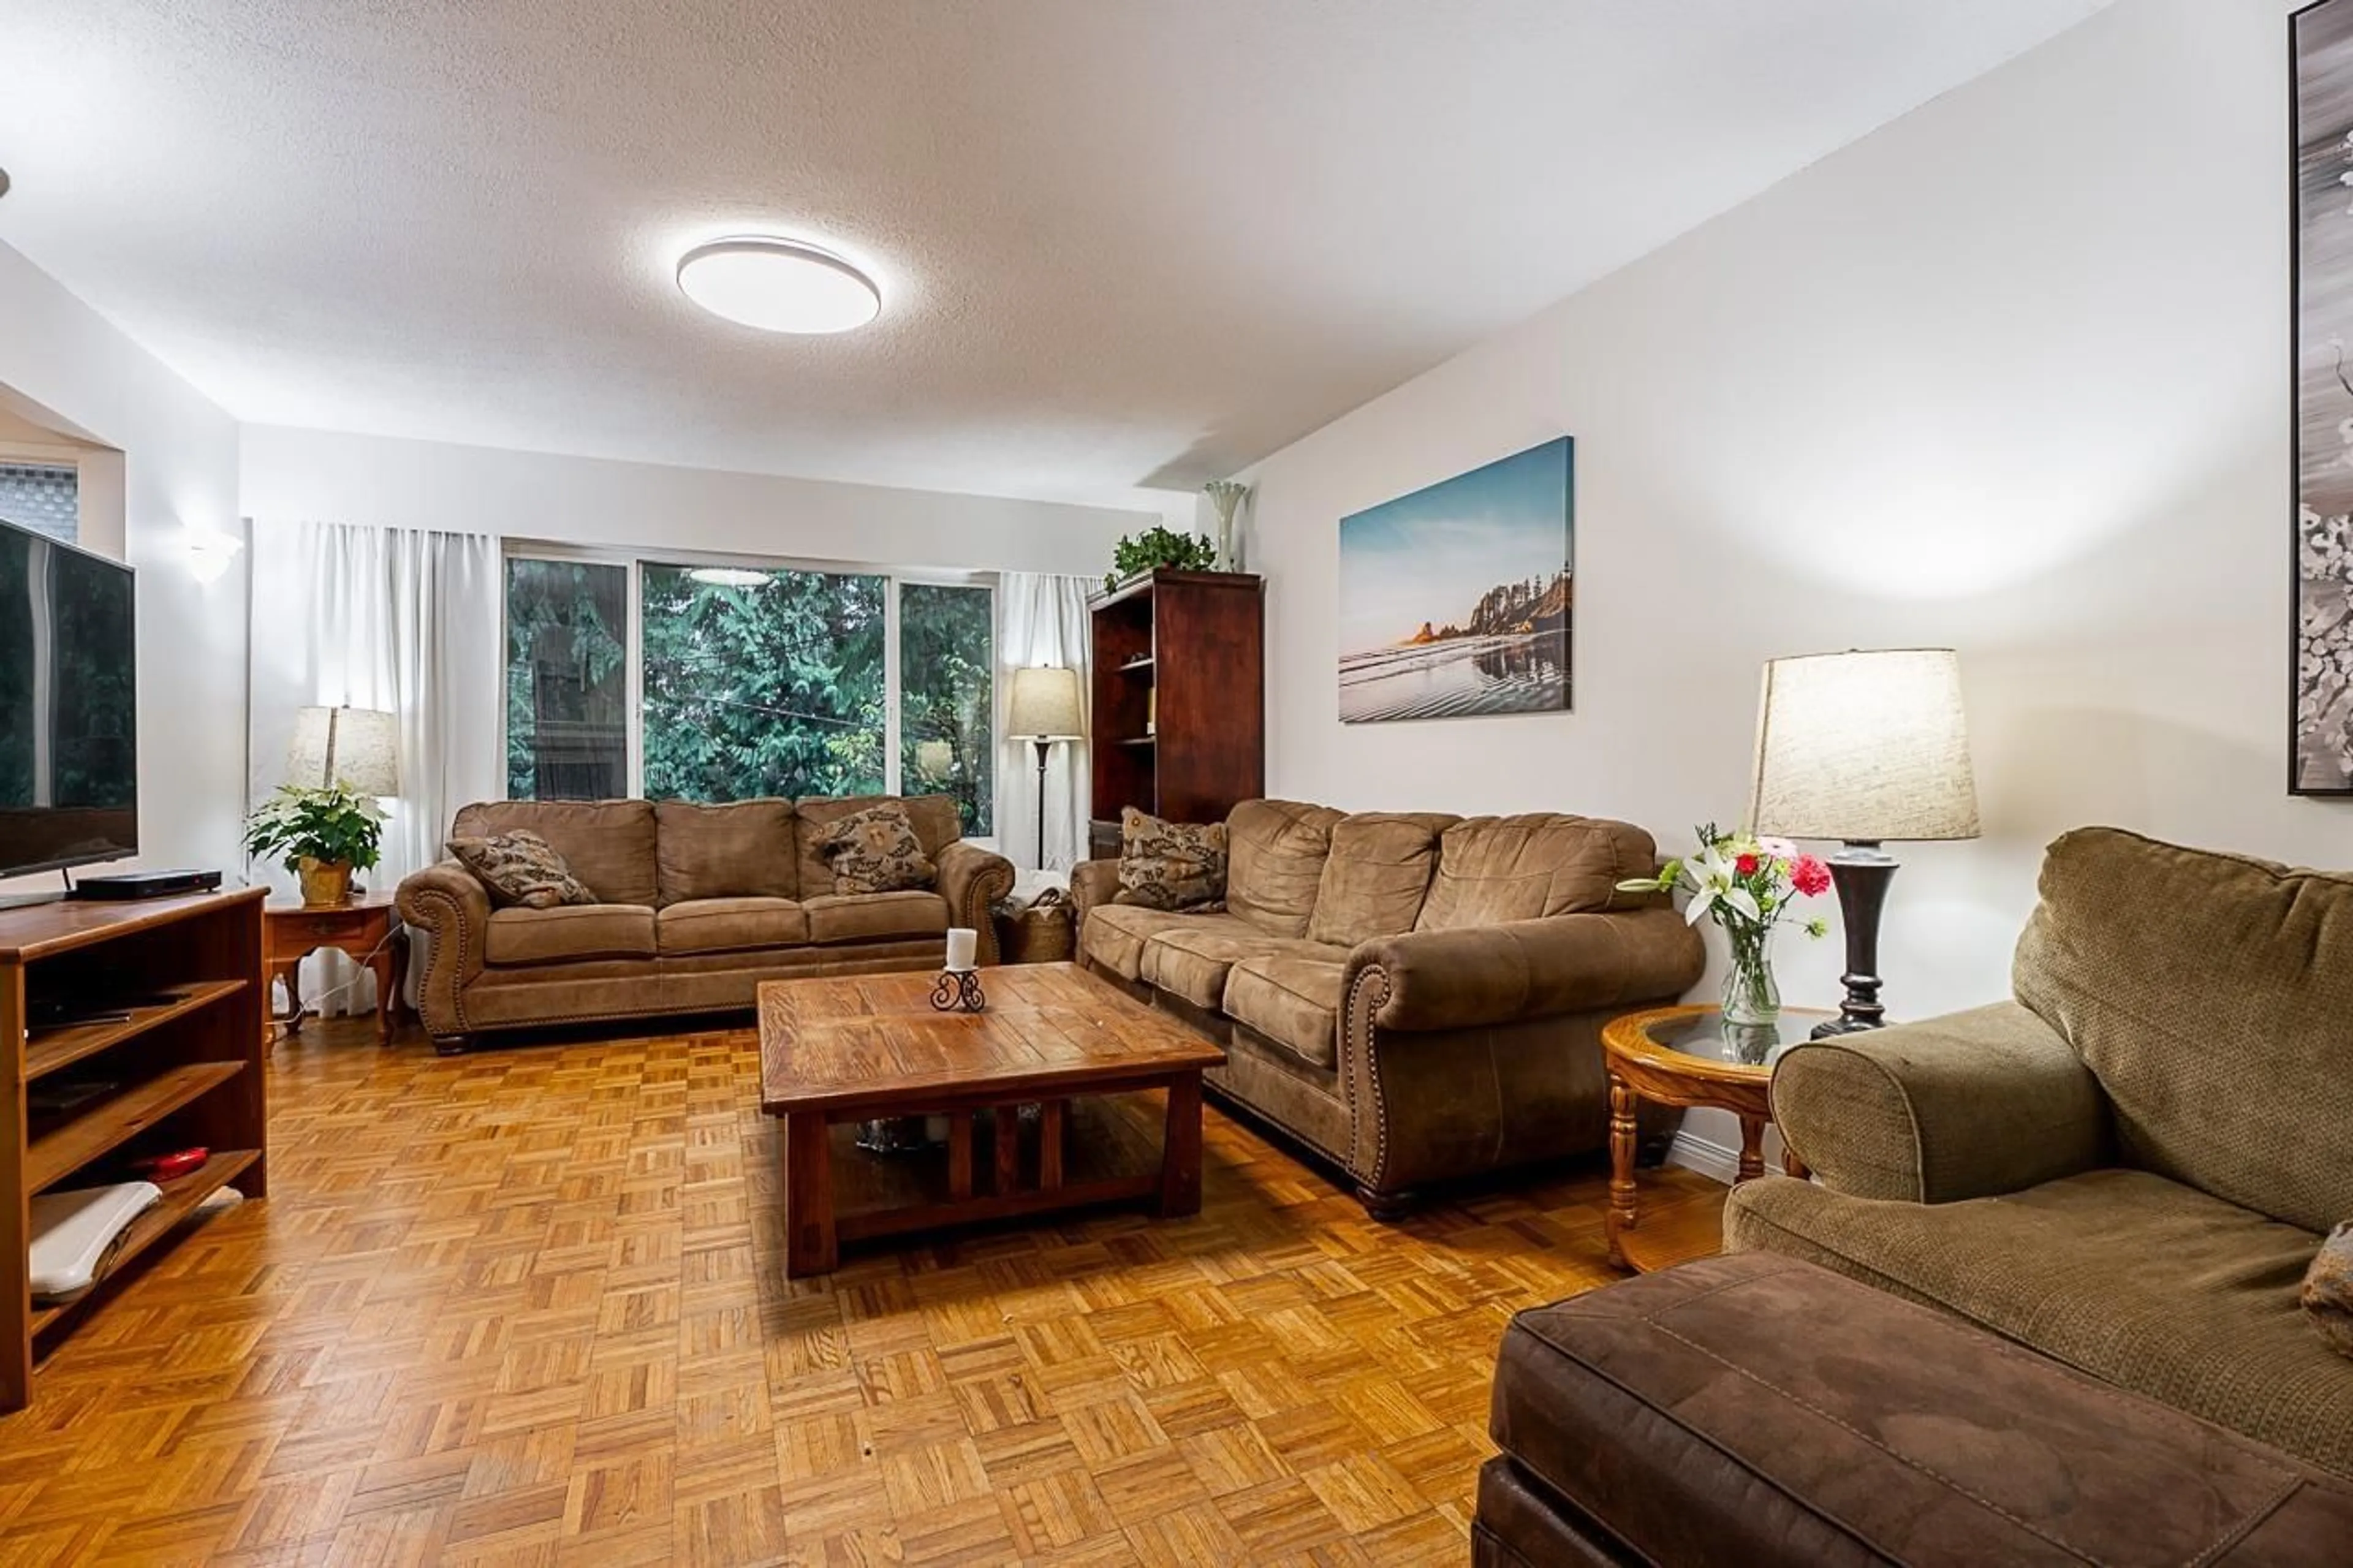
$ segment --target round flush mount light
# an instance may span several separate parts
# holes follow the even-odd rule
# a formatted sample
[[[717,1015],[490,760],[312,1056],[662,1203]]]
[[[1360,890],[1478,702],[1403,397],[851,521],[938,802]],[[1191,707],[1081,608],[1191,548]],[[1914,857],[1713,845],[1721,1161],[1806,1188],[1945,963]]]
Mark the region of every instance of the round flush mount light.
[[[691,580],[709,585],[741,588],[753,588],[765,585],[771,579],[770,573],[745,568],[723,567],[696,567],[689,570],[686,574]]]
[[[678,286],[691,300],[724,319],[765,331],[802,334],[833,333],[852,330],[876,319],[882,306],[879,289],[870,278],[844,259],[807,243],[773,237],[740,237],[697,245],[681,258],[677,270]]]

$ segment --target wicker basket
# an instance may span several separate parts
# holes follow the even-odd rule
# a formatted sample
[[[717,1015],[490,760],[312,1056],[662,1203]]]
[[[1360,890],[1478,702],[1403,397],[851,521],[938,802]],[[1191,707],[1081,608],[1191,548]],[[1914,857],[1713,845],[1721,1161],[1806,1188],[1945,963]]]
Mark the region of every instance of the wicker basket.
[[[1073,909],[1062,889],[1050,888],[1029,906],[1016,910],[1001,910],[995,918],[1003,963],[1009,964],[1064,962],[1072,958],[1075,947]]]

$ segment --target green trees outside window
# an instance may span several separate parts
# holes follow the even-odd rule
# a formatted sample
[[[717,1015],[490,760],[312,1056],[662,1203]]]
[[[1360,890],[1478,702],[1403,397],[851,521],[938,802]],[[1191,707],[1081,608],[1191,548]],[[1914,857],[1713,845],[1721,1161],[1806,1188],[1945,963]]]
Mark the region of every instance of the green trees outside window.
[[[511,557],[506,563],[507,653],[507,794],[514,799],[601,799],[628,795],[628,567],[616,564]]]
[[[892,787],[889,744],[894,700],[898,717],[897,788],[902,794],[948,793],[957,799],[967,835],[989,833],[993,779],[993,594],[986,587],[896,582],[887,574],[640,563],[637,605],[628,605],[627,565],[516,558],[508,561],[509,793],[516,798],[592,798],[629,795],[718,802],[765,796],[879,794]],[[639,790],[628,788],[628,614],[637,614]],[[898,635],[895,692],[889,637],[895,601]]]
[[[993,708],[993,605],[991,594],[984,588],[905,584],[900,593],[901,766],[902,793],[944,793],[956,796],[966,836],[991,832],[994,765]]]
[[[718,802],[758,797],[879,794],[885,788],[887,577],[785,570],[695,576],[696,569],[648,563],[641,567],[643,773],[647,796]]]

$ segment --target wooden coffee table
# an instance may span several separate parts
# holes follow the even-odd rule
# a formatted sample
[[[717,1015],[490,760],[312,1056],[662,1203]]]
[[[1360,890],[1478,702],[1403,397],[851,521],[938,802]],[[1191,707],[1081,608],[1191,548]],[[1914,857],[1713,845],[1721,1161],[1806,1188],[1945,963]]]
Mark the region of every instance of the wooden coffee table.
[[[1226,1060],[1221,1047],[1067,962],[983,970],[988,1006],[982,1014],[940,1013],[932,1007],[933,973],[770,980],[758,987],[763,1110],[784,1120],[788,1277],[831,1271],[844,1242],[1121,1201],[1149,1199],[1162,1216],[1198,1213],[1201,1181],[1201,1070]],[[909,1116],[944,1116],[949,1129],[945,1146],[910,1153],[874,1154],[856,1147],[854,1122]],[[980,1191],[975,1170],[984,1146],[992,1180]]]

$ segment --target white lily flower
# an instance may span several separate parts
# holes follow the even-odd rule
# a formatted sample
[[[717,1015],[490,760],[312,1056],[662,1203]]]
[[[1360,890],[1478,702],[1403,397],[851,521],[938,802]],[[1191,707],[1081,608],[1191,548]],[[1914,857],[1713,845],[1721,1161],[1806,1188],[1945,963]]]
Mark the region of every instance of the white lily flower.
[[[1725,895],[1725,901],[1753,922],[1761,921],[1762,914],[1755,897],[1746,888],[1733,887]]]
[[[1695,926],[1706,914],[1717,899],[1717,890],[1713,888],[1707,888],[1696,893],[1690,904],[1686,913],[1687,923]]]

